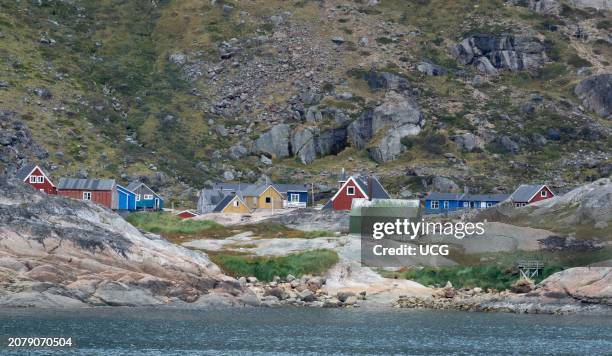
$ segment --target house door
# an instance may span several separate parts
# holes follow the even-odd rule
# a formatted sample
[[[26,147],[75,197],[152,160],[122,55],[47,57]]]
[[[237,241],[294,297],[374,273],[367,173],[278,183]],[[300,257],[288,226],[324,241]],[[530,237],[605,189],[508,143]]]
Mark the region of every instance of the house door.
[[[155,206],[155,210],[159,210],[160,205],[160,201],[159,198],[155,198],[154,202]]]

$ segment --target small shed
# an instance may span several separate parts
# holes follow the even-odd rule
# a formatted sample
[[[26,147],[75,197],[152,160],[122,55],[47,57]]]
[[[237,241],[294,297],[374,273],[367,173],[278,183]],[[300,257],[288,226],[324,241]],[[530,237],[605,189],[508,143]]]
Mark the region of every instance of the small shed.
[[[187,219],[192,218],[198,216],[198,214],[189,210],[185,210],[174,214],[178,217],[182,219]]]
[[[137,207],[136,206],[136,195],[135,193],[120,185],[117,185],[117,195],[118,199],[117,204],[117,210],[128,211],[136,211]]]

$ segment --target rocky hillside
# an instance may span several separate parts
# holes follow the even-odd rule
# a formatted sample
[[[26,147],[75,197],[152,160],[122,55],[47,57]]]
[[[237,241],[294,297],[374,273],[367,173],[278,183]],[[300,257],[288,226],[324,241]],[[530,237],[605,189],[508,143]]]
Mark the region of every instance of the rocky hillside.
[[[113,176],[125,181],[141,177],[176,200],[189,200],[195,188],[216,179],[253,181],[265,174],[279,181],[311,181],[329,186],[340,167],[379,173],[391,192],[406,195],[432,189],[512,190],[519,182],[545,181],[562,190],[610,174],[612,95],[611,1],[545,0],[511,1],[373,0],[343,1],[328,0],[184,1],[39,0],[0,3],[0,110],[0,149],[14,157],[42,162],[56,175]],[[17,161],[2,154],[1,167],[11,171]],[[29,137],[25,146],[19,137]]]
[[[9,307],[37,306],[42,307],[77,307],[107,305],[113,306],[162,305],[202,306],[218,303],[243,304],[248,302],[250,293],[245,292],[237,281],[222,274],[218,267],[209,261],[206,255],[177,246],[155,235],[143,235],[117,215],[92,204],[42,194],[21,183],[0,178],[0,306]]]

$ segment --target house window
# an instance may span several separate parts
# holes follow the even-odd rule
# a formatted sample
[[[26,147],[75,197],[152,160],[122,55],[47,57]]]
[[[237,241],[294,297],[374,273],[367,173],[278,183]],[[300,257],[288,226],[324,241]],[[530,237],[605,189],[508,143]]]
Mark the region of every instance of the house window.
[[[526,205],[526,203],[515,203],[515,207],[522,207]]]
[[[90,201],[92,196],[92,193],[90,192],[83,192],[83,200],[85,200]]]
[[[449,207],[449,201],[444,201],[443,203],[443,207],[444,209],[448,209]]]
[[[293,202],[298,202],[300,201],[299,194],[292,194],[294,193],[290,194],[290,201]]]
[[[476,208],[476,202],[472,201],[470,203],[470,208]]]
[[[44,183],[44,176],[37,176],[36,183]]]
[[[153,196],[148,194],[145,194],[144,196],[144,200],[152,200],[153,198]]]
[[[268,196],[269,197],[265,197],[265,202],[266,204],[270,204],[272,202],[272,198]]]
[[[141,195],[140,194],[136,194],[136,201],[140,201],[141,199]]]
[[[491,207],[495,204],[493,202],[486,202],[486,207]]]
[[[257,197],[253,197],[252,200],[253,204],[256,205],[257,205]]]
[[[352,187],[347,187],[347,195],[355,195],[355,187],[354,187],[350,186]]]
[[[32,183],[36,183],[36,178],[38,177],[34,176],[30,176],[29,178],[29,182]]]
[[[547,192],[546,190],[542,190],[540,193],[541,197],[547,197]]]
[[[431,201],[431,209],[439,209],[439,201]]]
[[[463,202],[463,207],[468,208],[469,207],[469,203],[467,202]]]
[[[238,200],[234,200],[233,204],[235,208],[239,207],[240,204]]]

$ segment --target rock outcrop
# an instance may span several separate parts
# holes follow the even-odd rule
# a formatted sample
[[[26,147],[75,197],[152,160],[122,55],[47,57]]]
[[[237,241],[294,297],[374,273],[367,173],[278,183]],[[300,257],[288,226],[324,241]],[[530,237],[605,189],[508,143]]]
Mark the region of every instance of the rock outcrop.
[[[596,75],[583,80],[575,87],[575,93],[582,101],[587,108],[606,118],[612,118],[612,74],[603,74],[599,75]]]
[[[557,0],[529,0],[528,4],[528,8],[536,12],[548,15],[559,15],[561,8],[561,3]]]
[[[482,72],[491,75],[496,75],[500,69],[515,71],[534,69],[543,65],[547,59],[544,46],[537,38],[525,36],[516,36],[508,34],[504,34],[497,36],[485,34],[470,36],[451,48],[454,57],[463,65],[473,65]]]
[[[74,307],[97,306],[181,305],[204,306],[211,303],[246,304],[251,295],[235,280],[226,276],[203,254],[175,245],[155,235],[144,235],[116,214],[93,204],[43,194],[20,182],[12,181],[2,177],[0,181],[0,287],[0,307]]]
[[[280,124],[273,127],[268,131],[262,134],[255,142],[255,148],[258,153],[265,153],[270,155],[274,158],[285,158],[290,156],[289,144],[290,130],[290,126],[287,124]]]
[[[0,110],[0,174],[13,174],[21,166],[33,159],[43,159],[48,157],[48,152],[37,143],[32,136],[30,131],[26,124],[18,118],[17,113],[10,111]]]
[[[384,102],[372,111],[364,113],[356,120],[349,125],[348,130],[349,142],[355,147],[359,149],[366,147],[367,144],[371,142],[368,151],[372,159],[378,162],[386,162],[394,159],[401,153],[402,149],[401,138],[416,135],[420,132],[425,122],[424,117],[417,104],[413,99],[390,90],[385,96]]]

